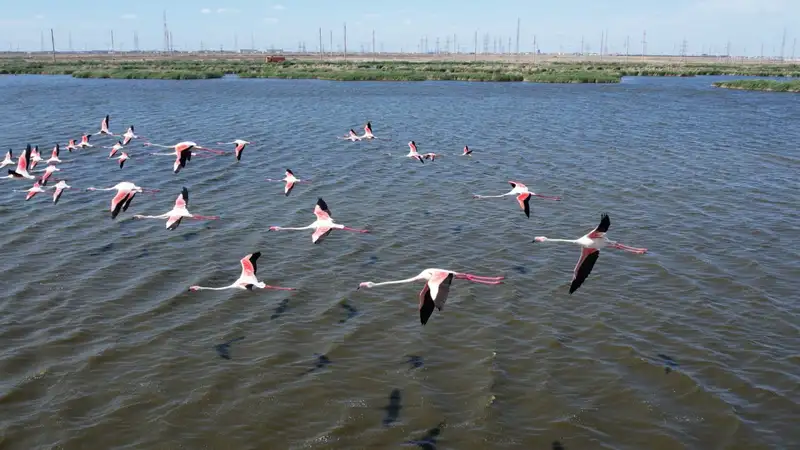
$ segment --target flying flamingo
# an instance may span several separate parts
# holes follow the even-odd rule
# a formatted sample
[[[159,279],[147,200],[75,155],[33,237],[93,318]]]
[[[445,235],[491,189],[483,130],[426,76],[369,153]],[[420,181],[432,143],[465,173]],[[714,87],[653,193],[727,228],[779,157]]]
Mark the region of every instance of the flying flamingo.
[[[219,145],[236,144],[235,151],[235,155],[238,162],[241,158],[241,155],[247,144],[252,144],[252,142],[247,141],[239,139],[235,139],[234,141],[230,142],[218,142]]]
[[[32,187],[26,190],[15,190],[15,192],[27,192],[26,199],[25,198],[26,201],[30,199],[36,195],[37,193],[44,192],[44,189],[40,186],[42,186],[38,180],[37,180]]]
[[[111,213],[111,218],[115,219],[120,212],[127,210],[136,194],[140,192],[158,192],[158,189],[145,189],[138,186],[131,182],[121,182],[110,188],[98,188],[90,187],[85,190],[90,191],[111,191],[116,189],[117,193],[111,201],[111,205],[110,209]]]
[[[54,148],[53,148],[51,156],[46,162],[48,164],[59,163],[63,162],[59,159],[60,148],[58,143],[57,142]]]
[[[472,198],[498,198],[516,194],[516,198],[521,208],[527,217],[530,217],[530,210],[529,201],[532,196],[534,196],[557,201],[561,200],[561,197],[553,196],[548,196],[537,194],[528,190],[527,186],[519,182],[513,181],[508,182],[512,186],[512,190],[504,194],[498,195],[480,195],[474,194]]]
[[[111,149],[111,151],[109,154],[108,158],[110,158],[114,156],[117,152],[117,151],[122,150],[124,147],[123,143],[119,141],[110,147],[102,147],[106,149]]]
[[[101,122],[101,127],[99,132],[93,134],[95,135],[104,134],[104,135],[115,136],[115,134],[111,133],[109,130],[110,116],[106,115],[104,119]]]
[[[81,142],[76,146],[81,149],[86,148],[93,147],[93,145],[89,143],[89,141],[91,137],[92,136],[88,134],[84,134],[81,138]]]
[[[167,219],[166,226],[167,230],[173,230],[177,228],[181,222],[182,218],[186,218],[200,220],[215,220],[220,218],[217,216],[204,216],[191,214],[187,209],[188,201],[188,190],[185,186],[176,200],[173,209],[163,214],[155,216],[137,215],[132,216],[136,219]]]
[[[37,144],[36,146],[34,146],[31,152],[31,157],[29,170],[33,170],[37,164],[43,160],[39,151],[38,146]]]
[[[259,281],[256,276],[257,270],[257,259],[261,256],[261,252],[256,252],[247,255],[240,260],[242,271],[240,276],[232,285],[221,287],[214,287],[192,286],[188,289],[191,291],[208,290],[219,290],[234,289],[253,290],[254,288],[265,289],[285,290],[290,291],[297,289],[291,288],[271,286]]]
[[[370,231],[350,228],[333,222],[329,208],[322,198],[319,197],[314,209],[317,220],[305,227],[288,227],[270,226],[269,231],[294,230],[314,229],[312,236],[312,243],[318,243],[334,229],[338,229],[363,233],[367,233]]]
[[[374,139],[375,137],[373,134],[370,121],[368,121],[366,125],[364,127],[364,134],[358,137],[361,139]]]
[[[472,150],[469,149],[468,146],[465,145],[463,152],[461,156],[468,156],[472,154]]]
[[[9,149],[4,159],[0,164],[0,168],[10,165],[14,165],[13,157],[13,153],[12,149]]]
[[[583,283],[589,275],[593,267],[599,256],[599,250],[606,247],[617,249],[638,254],[644,254],[648,249],[631,247],[608,239],[606,235],[611,223],[608,214],[602,214],[600,224],[593,230],[587,234],[575,240],[565,239],[553,239],[542,236],[535,237],[533,242],[566,242],[580,245],[582,247],[579,259],[574,269],[573,276],[569,292],[571,294],[577,290]]]
[[[76,144],[76,140],[74,139],[70,139],[67,146],[66,147],[69,152],[73,152],[71,151],[76,150],[79,148]]]
[[[135,126],[131,125],[126,132],[122,135],[123,139],[122,144],[123,146],[128,145],[131,141],[132,139],[139,138],[134,132],[134,127]]]
[[[68,185],[65,180],[60,180],[57,184],[52,187],[55,189],[53,196],[53,203],[56,204],[62,194],[64,189],[67,189],[72,187]]]
[[[357,141],[361,141],[362,137],[358,136],[356,132],[353,129],[349,129],[349,134],[342,137],[340,139],[348,140],[353,142]]]
[[[311,180],[301,180],[296,178],[291,170],[287,168],[283,179],[266,179],[266,181],[275,182],[286,182],[284,190],[286,196],[288,196],[294,187],[298,183],[310,183]]]
[[[424,270],[418,275],[411,278],[400,280],[375,283],[370,281],[360,283],[357,289],[364,288],[370,288],[383,285],[393,284],[408,283],[420,280],[425,280],[426,282],[419,294],[419,305],[420,319],[422,326],[427,323],[435,308],[441,311],[446,301],[449,291],[453,279],[464,279],[476,283],[492,285],[502,284],[503,276],[493,277],[487,277],[441,269],[429,268]]]
[[[145,146],[153,146],[163,148],[169,148],[174,149],[175,153],[152,153],[152,155],[173,155],[177,157],[173,166],[173,172],[177,174],[180,170],[182,168],[186,166],[186,162],[190,161],[192,156],[196,154],[192,150],[202,150],[219,154],[224,154],[224,151],[204,148],[191,141],[184,141],[175,145],[170,146],[155,144],[148,142],[144,143]]]
[[[61,171],[56,166],[52,165],[48,165],[45,169],[44,171],[44,175],[40,178],[40,181],[42,185],[46,185],[47,181],[51,177],[52,173],[56,171]]]
[[[408,154],[405,156],[412,158],[418,159],[421,163],[425,164],[424,163],[422,156],[417,152],[417,148],[414,140],[411,141],[409,141],[408,145],[410,150]]]
[[[28,173],[28,167],[30,163],[31,155],[32,150],[30,144],[28,144],[25,151],[19,156],[17,164],[16,170],[8,169],[9,175],[5,178],[20,178],[33,179],[36,177]]]
[[[428,159],[432,160],[430,161],[436,161],[434,160],[438,157],[444,156],[439,154],[438,154],[430,152],[429,153],[423,154],[422,157],[427,160]]]
[[[116,158],[119,162],[120,169],[121,168],[123,168],[124,162],[129,159],[130,159],[129,155],[125,152],[122,152],[121,155]]]

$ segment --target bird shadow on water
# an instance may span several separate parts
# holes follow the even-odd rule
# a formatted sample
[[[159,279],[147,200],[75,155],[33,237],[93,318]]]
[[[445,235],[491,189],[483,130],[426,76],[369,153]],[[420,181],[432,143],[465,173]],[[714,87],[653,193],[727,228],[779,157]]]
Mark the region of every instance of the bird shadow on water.
[[[560,441],[554,441],[552,444],[551,450],[566,450],[564,446],[562,445]]]
[[[665,365],[664,368],[665,374],[669,374],[672,370],[677,368],[679,365],[673,358],[664,354],[658,354],[657,356],[663,361]]]
[[[382,408],[387,412],[381,424],[386,427],[397,421],[401,408],[402,410],[401,401],[401,393],[399,389],[395,388],[391,392],[389,396],[389,404]]]
[[[435,427],[427,431],[425,435],[418,439],[407,441],[406,440],[405,445],[415,445],[420,448],[427,450],[436,450],[437,440],[442,431],[446,423],[442,422]]]
[[[408,359],[404,362],[410,365],[409,370],[414,370],[412,369],[420,368],[424,366],[424,362],[422,357],[418,355],[405,355]]]
[[[224,343],[219,344],[214,347],[217,353],[221,358],[229,360],[231,359],[230,352],[230,347],[232,343],[242,340],[246,337],[242,336],[230,340]]]
[[[346,300],[343,300],[340,305],[346,312],[346,318],[340,319],[339,323],[344,323],[350,319],[357,316],[360,312]]]
[[[273,314],[271,315],[270,320],[273,320],[278,318],[289,309],[289,299],[283,299],[275,309]]]
[[[315,354],[316,360],[314,367],[307,370],[299,375],[306,375],[324,368],[331,364],[331,360],[325,355]]]

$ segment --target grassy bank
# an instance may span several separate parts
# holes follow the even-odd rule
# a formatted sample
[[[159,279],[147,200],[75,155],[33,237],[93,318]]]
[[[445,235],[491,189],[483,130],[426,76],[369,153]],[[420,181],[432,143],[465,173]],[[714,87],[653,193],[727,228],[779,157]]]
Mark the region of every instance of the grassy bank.
[[[396,61],[350,62],[291,60],[280,63],[269,63],[218,59],[129,61],[113,61],[109,60],[49,62],[10,59],[0,61],[0,74],[58,74],[84,78],[154,79],[202,79],[219,78],[227,74],[248,78],[318,79],[342,81],[416,81],[437,80],[559,83],[616,83],[624,76],[685,76],[710,75],[789,76],[800,77],[800,65],[655,64],[641,63],[606,63],[600,62],[570,63],[556,62],[537,64],[477,61],[473,62],[406,62]]]
[[[720,88],[745,90],[779,92],[791,92],[800,93],[800,80],[782,81],[759,79],[761,80],[738,80],[715,82],[713,85]]]

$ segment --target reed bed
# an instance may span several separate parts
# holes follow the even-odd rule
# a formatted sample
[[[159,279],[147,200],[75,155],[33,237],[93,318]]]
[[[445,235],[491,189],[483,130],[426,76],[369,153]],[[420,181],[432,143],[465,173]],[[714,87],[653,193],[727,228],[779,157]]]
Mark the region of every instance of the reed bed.
[[[795,80],[783,81],[759,79],[760,80],[740,80],[724,81],[712,83],[715,87],[731,89],[777,92],[789,92],[800,93],[800,80]]]
[[[195,60],[89,61],[85,60],[56,62],[31,61],[20,58],[0,61],[0,74],[25,74],[70,75],[81,78],[157,79],[166,80],[211,79],[231,75],[247,78],[317,79],[341,81],[426,81],[430,80],[465,81],[559,83],[618,83],[623,76],[678,76],[723,75],[800,77],[800,65],[661,64],[602,62],[573,63],[555,62],[543,64],[529,64],[498,62],[408,62],[394,61],[350,62],[289,60],[278,63],[226,60]]]

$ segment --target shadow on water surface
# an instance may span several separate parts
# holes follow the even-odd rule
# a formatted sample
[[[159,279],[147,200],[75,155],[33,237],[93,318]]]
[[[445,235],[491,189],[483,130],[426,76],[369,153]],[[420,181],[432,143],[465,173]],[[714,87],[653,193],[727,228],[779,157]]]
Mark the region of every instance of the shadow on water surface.
[[[401,395],[400,390],[395,388],[391,392],[389,396],[389,404],[384,408],[386,411],[386,415],[382,422],[383,426],[388,426],[397,421],[401,408],[402,410],[401,401]]]
[[[301,374],[302,375],[309,374],[325,367],[331,364],[331,360],[325,355],[316,354],[314,355],[317,359],[314,367]]]
[[[230,352],[230,347],[232,343],[242,340],[246,337],[242,336],[233,339],[221,344],[219,344],[214,347],[217,353],[221,358],[229,360],[231,359]]]
[[[436,450],[437,440],[443,429],[446,423],[442,422],[435,427],[427,431],[426,434],[419,439],[408,441],[404,444],[409,445],[414,445],[425,450]]]
[[[279,318],[289,307],[289,299],[283,299],[275,309],[273,314],[271,315],[270,319],[273,320]]]

